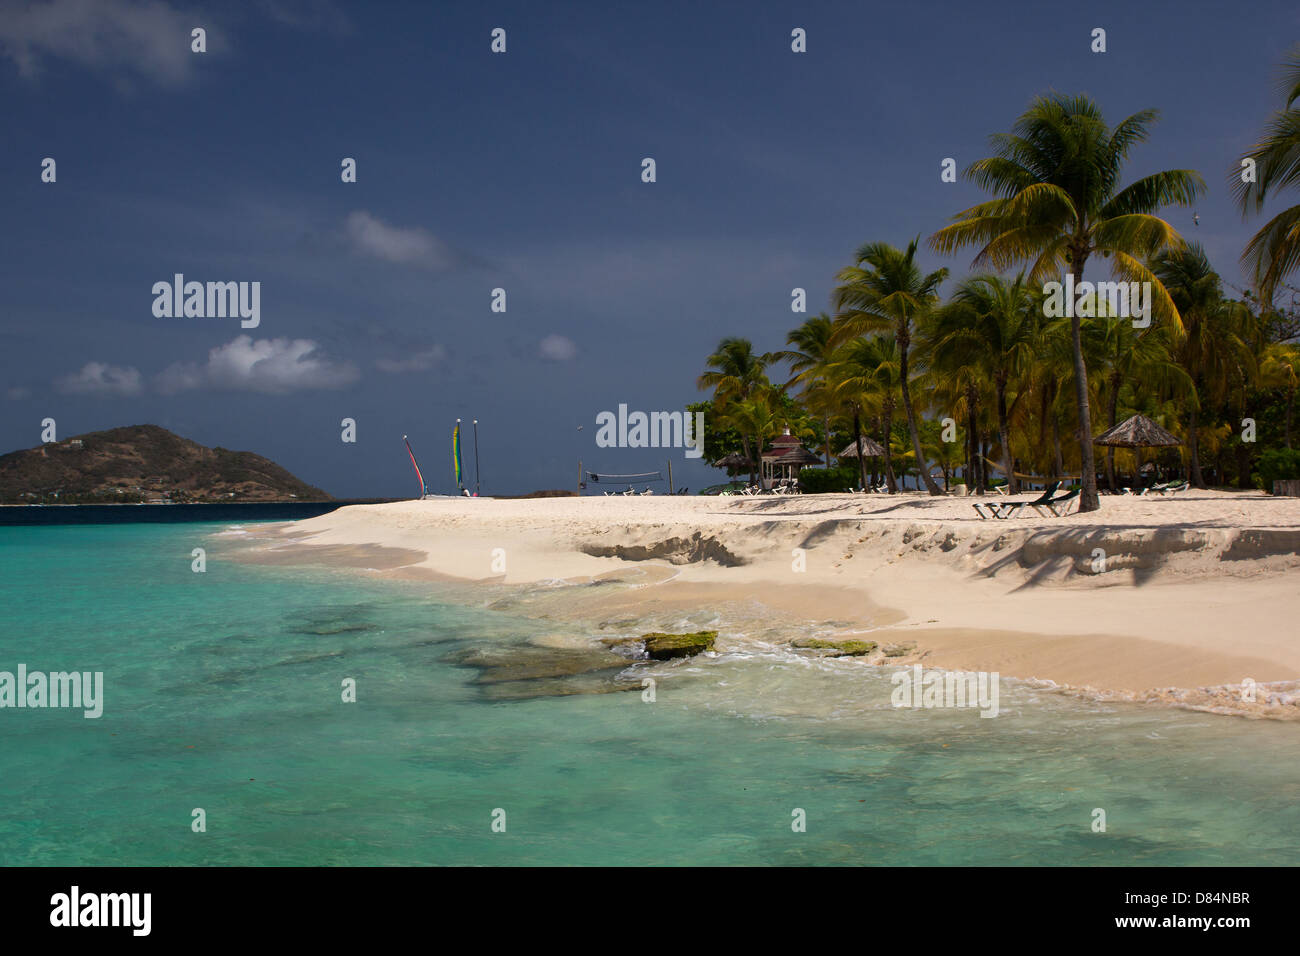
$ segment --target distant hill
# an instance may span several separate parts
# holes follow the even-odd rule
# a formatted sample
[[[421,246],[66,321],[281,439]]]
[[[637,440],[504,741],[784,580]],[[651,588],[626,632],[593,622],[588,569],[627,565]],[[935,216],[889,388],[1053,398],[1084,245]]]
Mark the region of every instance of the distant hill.
[[[0,456],[0,503],[63,503],[158,501],[333,501],[329,494],[304,482],[270,460],[256,454],[203,446],[155,425],[137,425],[89,433]]]

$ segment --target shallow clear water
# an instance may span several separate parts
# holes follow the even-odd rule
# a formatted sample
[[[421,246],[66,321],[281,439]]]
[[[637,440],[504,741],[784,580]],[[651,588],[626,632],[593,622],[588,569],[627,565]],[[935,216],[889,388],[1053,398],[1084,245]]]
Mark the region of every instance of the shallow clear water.
[[[217,864],[1292,864],[1300,847],[1300,731],[1295,726],[1143,706],[1094,703],[1004,680],[999,718],[982,719],[972,710],[895,710],[888,671],[845,661],[808,660],[771,649],[654,666],[656,701],[648,704],[637,691],[502,701],[488,698],[475,670],[447,661],[458,652],[563,631],[556,623],[440,603],[431,585],[367,580],[363,575],[235,564],[211,550],[206,574],[191,572],[191,548],[212,545],[218,524],[0,528],[0,669],[104,671],[105,713],[93,721],[72,710],[0,710],[0,865]],[[358,703],[341,702],[341,680],[356,678]],[[191,832],[191,810],[206,810],[207,833]],[[1093,808],[1107,811],[1107,832],[1092,833]],[[506,833],[491,832],[496,808],[506,811]],[[806,811],[806,832],[791,831],[794,809]]]

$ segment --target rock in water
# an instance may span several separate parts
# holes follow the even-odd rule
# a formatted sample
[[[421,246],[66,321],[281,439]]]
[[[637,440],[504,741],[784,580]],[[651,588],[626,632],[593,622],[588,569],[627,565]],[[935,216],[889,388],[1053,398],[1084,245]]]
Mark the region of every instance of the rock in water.
[[[814,638],[804,637],[792,641],[792,646],[797,648],[821,650],[827,652],[822,656],[866,656],[872,654],[877,648],[877,642],[856,640],[829,641]]]
[[[712,649],[717,635],[717,631],[702,631],[683,634],[672,634],[660,632],[648,633],[642,636],[648,656],[652,659],[662,660],[690,656]]]

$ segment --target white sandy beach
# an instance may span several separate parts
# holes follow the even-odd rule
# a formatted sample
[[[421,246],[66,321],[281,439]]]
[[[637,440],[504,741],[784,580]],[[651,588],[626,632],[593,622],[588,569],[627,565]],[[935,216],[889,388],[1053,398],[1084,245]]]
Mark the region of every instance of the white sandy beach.
[[[320,563],[494,583],[504,589],[546,580],[585,584],[599,577],[634,575],[645,587],[599,595],[575,588],[569,611],[576,617],[615,609],[630,614],[673,606],[696,608],[754,606],[785,624],[790,640],[809,634],[862,638],[909,648],[907,658],[940,667],[990,671],[1110,696],[1175,702],[1210,710],[1274,716],[1299,712],[1300,640],[1300,500],[1248,492],[1190,492],[1168,497],[1103,497],[1101,512],[1055,519],[1032,513],[1004,521],[980,520],[970,499],[913,494],[779,497],[599,497],[508,500],[443,499],[348,507],[288,526],[260,544],[256,559],[278,563]],[[1255,703],[1241,701],[1241,683],[1248,678],[1265,685]],[[724,647],[728,620],[723,615],[719,640]]]

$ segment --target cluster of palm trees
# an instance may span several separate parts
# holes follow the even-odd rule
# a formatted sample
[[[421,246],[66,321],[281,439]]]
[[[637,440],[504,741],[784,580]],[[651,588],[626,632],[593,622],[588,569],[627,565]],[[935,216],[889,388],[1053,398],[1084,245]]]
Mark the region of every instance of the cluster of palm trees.
[[[698,383],[712,392],[713,428],[730,429],[750,462],[782,428],[824,444],[829,468],[832,436],[858,443],[867,432],[881,443],[884,480],[891,493],[899,487],[898,464],[934,495],[944,492],[930,472],[937,464],[945,481],[960,468],[966,483],[983,490],[994,467],[1016,489],[1019,474],[1079,479],[1081,511],[1098,508],[1098,469],[1092,438],[1128,414],[1143,412],[1183,439],[1182,462],[1192,483],[1205,488],[1209,460],[1221,485],[1230,469],[1249,488],[1251,446],[1237,436],[1259,402],[1281,400],[1285,407],[1284,444],[1290,449],[1292,416],[1300,369],[1293,310],[1273,305],[1278,293],[1295,293],[1285,281],[1300,265],[1300,204],[1279,213],[1251,240],[1243,256],[1257,291],[1232,298],[1202,250],[1156,213],[1168,205],[1190,206],[1207,187],[1195,170],[1165,170],[1120,185],[1129,150],[1145,140],[1158,114],[1146,109],[1111,127],[1087,97],[1054,95],[1036,99],[1008,133],[992,137],[993,156],[973,163],[964,174],[994,197],[962,212],[928,241],[941,254],[974,247],[976,273],[962,279],[945,299],[939,294],[949,270],[924,271],[917,261],[919,238],[902,248],[879,242],[864,244],[837,277],[829,313],[812,316],[787,335],[787,349],[759,354],[745,338],[723,339]],[[1284,105],[1232,175],[1243,212],[1258,212],[1266,197],[1300,182],[1300,53],[1298,46],[1285,63]],[[1150,284],[1151,322],[1108,313],[1106,301],[1085,295],[1069,317],[1049,317],[1043,285],[1070,276],[1078,289],[1087,263],[1100,260],[1118,280]],[[1117,452],[1111,447],[1102,465],[1103,480],[1116,487]],[[859,484],[868,486],[866,456],[857,457]],[[775,384],[768,374],[783,362],[791,373]]]

